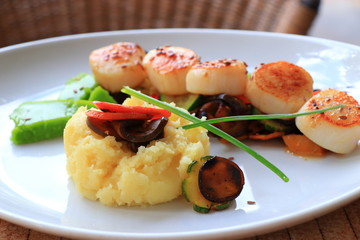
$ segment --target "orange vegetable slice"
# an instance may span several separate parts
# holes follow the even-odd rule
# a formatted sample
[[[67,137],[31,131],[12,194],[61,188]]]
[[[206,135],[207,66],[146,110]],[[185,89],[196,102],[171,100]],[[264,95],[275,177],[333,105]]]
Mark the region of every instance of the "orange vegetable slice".
[[[318,145],[312,141],[304,135],[298,134],[291,134],[287,135],[281,136],[288,150],[294,154],[299,156],[308,157],[324,157],[327,152],[327,150]]]

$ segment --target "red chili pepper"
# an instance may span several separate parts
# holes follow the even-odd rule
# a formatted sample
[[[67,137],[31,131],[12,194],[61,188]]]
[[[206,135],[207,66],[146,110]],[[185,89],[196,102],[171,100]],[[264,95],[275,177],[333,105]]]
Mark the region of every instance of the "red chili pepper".
[[[314,90],[312,94],[313,96],[321,92],[321,90]]]
[[[158,100],[160,99],[160,95],[156,94],[152,94],[151,97]]]
[[[92,118],[94,118],[104,120],[116,120],[135,119],[148,120],[153,118],[155,116],[148,114],[144,113],[132,112],[105,112],[94,110],[90,110],[86,112],[87,117]]]
[[[250,104],[251,103],[249,99],[244,95],[237,95],[236,97],[240,100],[246,104]]]
[[[151,115],[151,119],[157,119],[163,117],[170,117],[171,113],[170,111],[163,109],[158,108],[154,108],[138,106],[127,106],[105,102],[101,102],[95,101],[93,103],[101,110],[105,112],[116,113],[135,113]]]
[[[103,136],[107,136],[108,135],[113,136],[117,136],[117,135],[116,131],[112,128],[110,121],[96,118],[88,117],[87,120],[88,121],[87,123],[90,128],[97,133]]]

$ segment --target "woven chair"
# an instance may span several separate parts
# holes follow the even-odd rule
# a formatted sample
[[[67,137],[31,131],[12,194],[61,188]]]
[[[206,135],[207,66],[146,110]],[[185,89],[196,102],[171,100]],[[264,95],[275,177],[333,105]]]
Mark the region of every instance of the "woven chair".
[[[0,0],[0,47],[23,42],[56,36],[90,32],[129,29],[168,28],[214,28],[251,30],[302,34],[306,34],[316,15],[320,0]]]

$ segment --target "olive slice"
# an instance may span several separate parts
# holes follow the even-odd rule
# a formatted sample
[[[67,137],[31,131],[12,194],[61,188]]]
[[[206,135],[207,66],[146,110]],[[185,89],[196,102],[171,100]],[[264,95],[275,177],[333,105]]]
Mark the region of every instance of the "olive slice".
[[[210,119],[231,116],[242,115],[250,114],[251,113],[249,105],[241,101],[236,97],[225,94],[222,94],[214,96],[208,98],[206,103],[205,103],[197,110],[196,116],[200,118],[205,117],[208,119]],[[233,121],[231,122],[225,122],[214,124],[215,127],[217,127],[232,136],[237,137],[247,132],[249,121]]]
[[[206,161],[200,169],[198,178],[199,188],[202,195],[208,200],[213,202],[220,203],[229,201],[233,200],[238,197],[242,190],[245,182],[244,175],[242,171],[237,164],[230,160],[226,158],[216,156]]]
[[[125,100],[125,99],[129,97],[129,95],[122,92],[109,92],[112,97],[114,98],[117,103],[122,104]]]
[[[236,97],[225,94],[221,94],[217,96],[217,98],[225,102],[232,110],[233,115],[246,115],[251,113],[251,109],[248,105],[241,101],[237,98]]]
[[[87,118],[86,122],[88,127],[93,131],[103,137],[109,136],[109,135],[117,137],[117,134],[113,129],[111,125],[110,121],[93,118],[87,117]]]
[[[148,142],[155,139],[164,132],[162,131],[169,120],[165,117],[164,117],[150,121],[136,120],[129,120],[113,121],[112,123],[113,127],[119,136],[123,139],[130,142],[137,143],[141,143]]]

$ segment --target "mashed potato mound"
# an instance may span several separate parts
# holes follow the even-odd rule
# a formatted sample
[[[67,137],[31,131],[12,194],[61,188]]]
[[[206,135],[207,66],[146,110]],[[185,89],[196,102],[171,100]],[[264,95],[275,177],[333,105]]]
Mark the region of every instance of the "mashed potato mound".
[[[190,123],[184,119],[172,114],[164,130],[164,138],[152,142],[146,147],[140,147],[136,154],[130,151],[123,142],[117,142],[114,137],[110,136],[104,138],[92,131],[86,124],[86,108],[82,106],[68,122],[64,131],[64,143],[67,160],[67,171],[81,194],[88,199],[97,200],[106,205],[126,205],[130,206],[139,205],[152,205],[173,200],[181,194],[181,183],[186,174],[187,166],[194,160],[208,154],[210,145],[206,130],[199,128],[184,130],[177,127]],[[125,100],[125,105],[138,105],[147,106],[150,105],[134,98]]]

